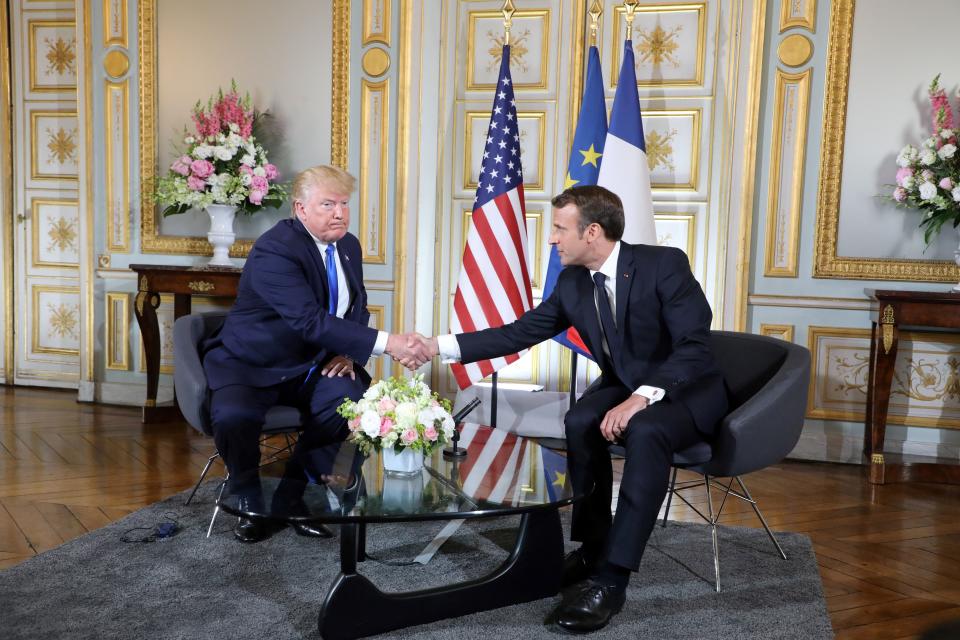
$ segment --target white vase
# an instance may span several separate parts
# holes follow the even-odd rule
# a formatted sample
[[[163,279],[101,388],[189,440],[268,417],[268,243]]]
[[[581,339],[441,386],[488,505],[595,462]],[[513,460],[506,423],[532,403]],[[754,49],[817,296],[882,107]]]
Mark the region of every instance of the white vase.
[[[422,471],[409,475],[397,475],[393,472],[386,473],[383,482],[382,500],[384,508],[390,511],[408,513],[417,511],[421,504],[424,483]]]
[[[381,451],[381,457],[385,472],[400,476],[413,476],[420,473],[423,467],[423,461],[424,457],[422,453],[409,448],[405,448],[399,453],[390,448],[386,448]]]
[[[955,263],[960,267],[960,246],[958,249],[954,251],[955,257]],[[960,283],[953,286],[952,291],[960,293]],[[960,225],[956,229],[958,233],[958,236],[960,236]]]
[[[210,217],[211,223],[207,238],[214,250],[212,258],[208,261],[208,265],[215,266],[234,266],[229,257],[229,250],[234,241],[236,236],[233,230],[236,209],[235,205],[211,204],[206,209]]]

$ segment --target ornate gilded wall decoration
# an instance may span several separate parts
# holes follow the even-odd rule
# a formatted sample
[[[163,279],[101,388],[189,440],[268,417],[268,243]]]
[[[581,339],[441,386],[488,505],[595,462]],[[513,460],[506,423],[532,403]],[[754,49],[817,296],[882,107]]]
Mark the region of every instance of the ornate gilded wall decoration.
[[[654,29],[649,31],[640,27],[634,27],[635,38],[637,42],[634,46],[637,56],[637,66],[648,63],[656,67],[665,62],[675,68],[679,67],[681,62],[676,53],[680,46],[676,38],[682,30],[682,26],[677,26],[669,31],[664,30],[659,24]]]
[[[673,163],[673,141],[678,132],[675,128],[665,135],[656,131],[652,131],[645,135],[646,157],[647,155],[648,166],[651,171],[658,166],[662,166],[666,169],[672,171],[676,169]]]
[[[47,147],[51,155],[50,162],[55,158],[59,164],[65,164],[68,160],[76,163],[77,159],[75,155],[77,147],[75,137],[77,133],[76,129],[69,132],[61,127],[55,133],[49,129],[45,129],[48,137]]]
[[[48,63],[47,70],[48,75],[54,72],[61,75],[68,73],[72,75],[76,75],[76,70],[75,65],[76,55],[75,50],[76,40],[72,38],[69,42],[58,36],[55,41],[48,38],[43,38],[47,48],[45,56]]]
[[[76,220],[71,220],[65,217],[61,217],[55,220],[52,220],[48,230],[48,235],[50,239],[50,243],[47,248],[48,252],[57,249],[62,252],[68,249],[77,250],[75,243],[77,237]]]
[[[896,368],[891,389],[891,397],[898,396],[909,399],[928,402],[946,400],[960,401],[960,360],[951,356],[946,361],[946,371],[942,366],[945,362],[938,360],[930,360],[921,358],[908,360],[905,368]],[[843,395],[856,394],[866,397],[867,392],[867,380],[869,365],[869,357],[867,353],[855,353],[851,356],[835,356],[833,370],[838,375],[833,389]]]
[[[531,33],[530,29],[526,27],[523,31],[511,32],[510,61],[511,68],[526,73],[529,69],[525,56],[529,52],[528,43]],[[487,65],[487,71],[494,71],[499,68],[504,44],[504,36],[502,32],[498,33],[488,30],[486,35],[490,45],[488,52],[490,58]]]
[[[76,306],[71,307],[62,303],[56,306],[49,304],[48,307],[50,314],[49,327],[51,336],[67,337],[76,338],[78,321],[77,316],[79,308]]]

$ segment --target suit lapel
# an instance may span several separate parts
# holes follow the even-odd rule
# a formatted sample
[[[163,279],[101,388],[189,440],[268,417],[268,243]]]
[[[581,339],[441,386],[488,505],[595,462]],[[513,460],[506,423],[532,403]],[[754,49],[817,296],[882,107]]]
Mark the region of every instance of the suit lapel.
[[[324,260],[315,241],[299,220],[294,217],[294,226],[298,231],[301,238],[306,245],[305,249],[310,256],[315,266],[320,277],[315,279],[319,282],[320,290],[317,292],[321,302],[326,309],[329,294],[326,281]]]
[[[617,281],[616,296],[616,323],[619,333],[623,337],[625,326],[626,310],[628,305],[630,289],[635,279],[634,275],[635,269],[633,250],[633,246],[625,243],[621,244],[616,277]]]
[[[339,256],[350,290],[350,298],[351,304],[357,297],[361,287],[355,269],[353,262],[344,247],[342,242],[337,242],[337,249]]]

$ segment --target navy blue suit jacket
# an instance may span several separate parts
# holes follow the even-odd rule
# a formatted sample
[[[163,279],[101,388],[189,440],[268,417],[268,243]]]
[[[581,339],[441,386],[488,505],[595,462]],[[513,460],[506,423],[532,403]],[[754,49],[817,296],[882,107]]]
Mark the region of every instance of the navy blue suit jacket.
[[[220,332],[205,344],[204,368],[212,391],[232,383],[263,387],[281,383],[337,355],[345,355],[362,367],[371,356],[378,332],[368,326],[367,297],[363,282],[361,249],[357,238],[348,232],[336,245],[350,291],[350,305],[343,319],[328,314],[328,294],[324,261],[313,239],[297,218],[283,219],[257,239],[249,255],[239,282],[237,299]]]
[[[621,346],[609,358],[603,353],[601,328],[594,301],[594,284],[587,267],[569,266],[561,272],[552,294],[537,307],[510,324],[497,328],[457,335],[463,362],[472,362],[513,353],[551,338],[572,325],[577,329],[603,371],[602,384],[621,384],[633,391],[643,384],[663,388],[671,401],[680,402],[689,410],[699,431],[709,435],[727,411],[725,384],[709,347],[712,312],[700,286],[691,272],[686,254],[675,248],[621,243],[617,274],[616,297],[616,324]]]

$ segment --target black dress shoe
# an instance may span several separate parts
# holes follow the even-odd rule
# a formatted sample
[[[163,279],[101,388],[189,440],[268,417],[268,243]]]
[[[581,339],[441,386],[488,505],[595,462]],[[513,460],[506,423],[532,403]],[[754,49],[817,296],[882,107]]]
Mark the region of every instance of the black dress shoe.
[[[235,538],[241,542],[246,543],[254,543],[259,542],[269,537],[271,531],[266,521],[258,518],[250,518],[240,517],[234,531]]]
[[[588,579],[595,571],[596,567],[596,563],[589,560],[581,547],[570,552],[564,557],[561,581],[561,588],[565,588],[571,585]]]
[[[607,625],[612,617],[621,610],[625,602],[625,589],[601,584],[592,581],[586,585],[575,595],[563,601],[557,608],[550,617],[562,630],[574,633],[587,633],[601,629]]]
[[[321,538],[330,538],[334,535],[331,530],[323,524],[317,523],[291,522],[290,525],[298,535],[306,537]]]

